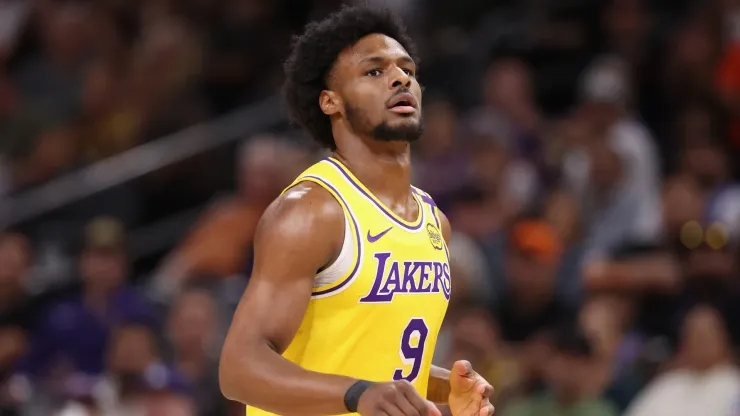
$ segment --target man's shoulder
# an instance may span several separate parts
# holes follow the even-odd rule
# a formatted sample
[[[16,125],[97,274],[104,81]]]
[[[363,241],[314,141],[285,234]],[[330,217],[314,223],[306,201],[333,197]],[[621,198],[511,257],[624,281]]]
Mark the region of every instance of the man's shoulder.
[[[285,191],[269,205],[263,214],[259,222],[257,233],[263,233],[267,231],[276,232],[287,235],[296,235],[321,229],[328,229],[339,226],[343,227],[344,221],[344,214],[341,206],[328,190],[315,182],[305,181],[296,184]]]

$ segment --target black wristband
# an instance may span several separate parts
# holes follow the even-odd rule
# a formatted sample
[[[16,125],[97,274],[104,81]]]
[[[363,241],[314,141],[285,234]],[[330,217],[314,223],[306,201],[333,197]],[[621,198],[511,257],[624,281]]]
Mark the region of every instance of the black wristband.
[[[353,385],[349,387],[345,394],[344,398],[344,402],[346,407],[348,411],[353,413],[357,411],[358,404],[361,396],[373,383],[369,381],[363,380],[357,380]]]

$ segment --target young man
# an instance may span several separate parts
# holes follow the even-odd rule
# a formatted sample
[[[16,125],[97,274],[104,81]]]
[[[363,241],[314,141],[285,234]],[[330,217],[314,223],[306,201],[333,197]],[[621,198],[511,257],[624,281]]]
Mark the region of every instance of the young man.
[[[494,414],[489,398],[493,388],[463,361],[456,363],[451,373],[430,365],[436,340],[449,300],[451,284],[446,242],[451,231],[447,220],[428,195],[410,184],[410,143],[422,135],[421,95],[411,43],[401,24],[390,13],[363,8],[345,8],[320,22],[310,24],[296,43],[286,66],[286,98],[292,116],[318,141],[335,153],[307,170],[264,212],[255,239],[255,263],[250,283],[237,310],[222,352],[220,367],[221,389],[228,398],[248,404],[248,416],[271,414],[322,415],[346,414],[403,416],[451,414],[461,416]]]

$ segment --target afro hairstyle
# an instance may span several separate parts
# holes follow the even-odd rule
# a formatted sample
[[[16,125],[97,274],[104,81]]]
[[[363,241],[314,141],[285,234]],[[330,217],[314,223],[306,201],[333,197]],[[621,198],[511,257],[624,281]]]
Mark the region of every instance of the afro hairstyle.
[[[415,60],[417,60],[415,47],[400,19],[388,10],[358,6],[343,6],[340,10],[319,21],[308,24],[303,34],[295,38],[292,51],[284,66],[285,76],[283,92],[291,119],[305,129],[321,145],[333,151],[336,147],[329,117],[321,111],[318,101],[321,91],[327,88],[327,78],[340,52],[353,45],[365,36],[372,34],[383,34],[398,41]]]

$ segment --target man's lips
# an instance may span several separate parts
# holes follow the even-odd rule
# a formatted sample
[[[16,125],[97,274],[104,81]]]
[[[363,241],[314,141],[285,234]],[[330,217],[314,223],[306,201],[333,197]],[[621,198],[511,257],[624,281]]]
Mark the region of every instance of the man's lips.
[[[408,92],[404,92],[396,95],[387,103],[387,106],[390,111],[401,114],[407,114],[415,112],[418,104],[414,96]]]

